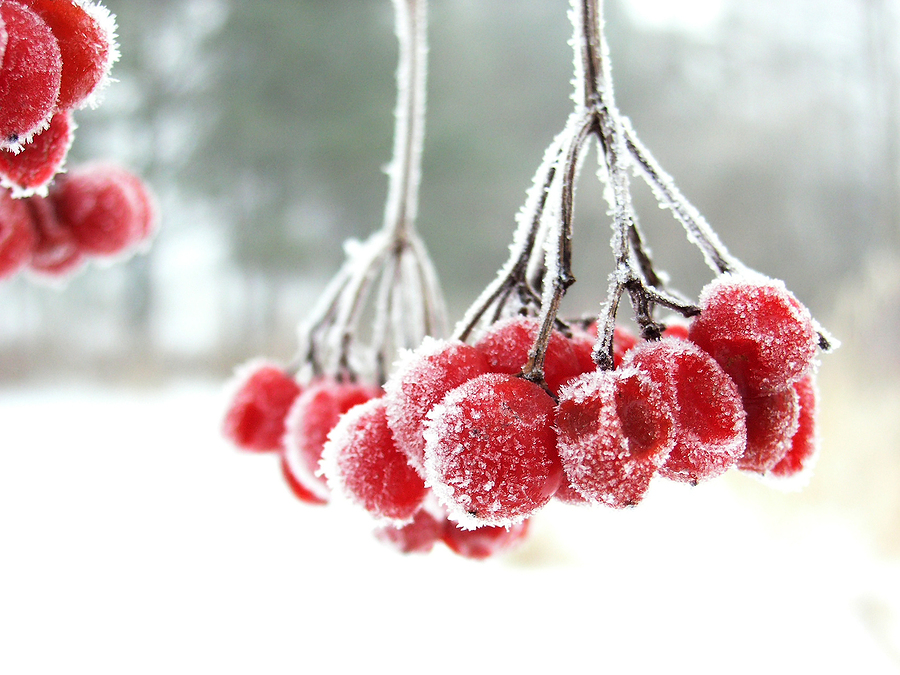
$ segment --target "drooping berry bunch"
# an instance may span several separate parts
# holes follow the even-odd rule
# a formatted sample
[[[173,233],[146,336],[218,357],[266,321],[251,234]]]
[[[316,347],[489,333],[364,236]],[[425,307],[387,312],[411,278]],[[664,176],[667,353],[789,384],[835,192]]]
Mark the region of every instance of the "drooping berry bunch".
[[[553,499],[623,508],[640,503],[656,476],[690,484],[712,479],[733,468],[777,480],[807,475],[817,452],[815,368],[817,352],[832,349],[833,342],[783,284],[750,270],[727,252],[709,225],[674,186],[615,107],[598,0],[572,0],[576,62],[576,106],[565,127],[548,148],[518,220],[510,257],[446,340],[425,329],[415,348],[404,350],[392,371],[379,369],[373,387],[319,372],[302,388],[282,371],[264,388],[259,369],[234,401],[225,423],[233,440],[239,427],[248,438],[270,429],[264,449],[281,448],[285,472],[301,499],[324,502],[337,492],[369,512],[382,525],[376,535],[404,552],[428,552],[439,540],[463,556],[486,557],[524,538],[530,517]],[[571,272],[574,187],[585,150],[595,140],[613,221],[612,249],[616,265],[597,321],[565,321],[559,306],[574,278]],[[701,251],[715,275],[694,304],[669,288],[648,253],[631,200],[629,172],[639,173]],[[324,319],[341,315],[341,289],[304,336],[301,363],[316,366],[315,328],[343,327],[328,340],[348,364],[358,333]],[[616,323],[621,300],[627,293],[639,335]],[[661,307],[675,316],[663,322],[656,316]],[[376,311],[376,333],[385,313]]]
[[[451,550],[468,557],[483,558],[522,539],[525,527],[487,529],[476,534],[462,531],[449,521],[421,477],[398,446],[388,424],[382,387],[399,349],[408,349],[446,330],[445,309],[431,261],[415,227],[424,117],[426,54],[426,3],[422,0],[394,0],[400,49],[394,150],[383,226],[362,243],[350,242],[346,247],[347,259],[300,330],[298,356],[286,367],[266,359],[254,359],[238,369],[229,392],[223,432],[235,446],[246,451],[278,453],[283,476],[297,499],[310,504],[326,504],[336,495],[347,497],[375,514],[382,527],[376,536],[406,551],[423,551],[443,540]]]
[[[155,228],[157,212],[153,196],[139,177],[118,166],[110,164],[87,164],[58,177],[46,196],[36,195],[15,199],[9,189],[0,189],[0,278],[6,278],[24,269],[44,277],[59,277],[71,274],[93,258],[108,258],[125,254],[137,248],[151,236]]]
[[[96,102],[96,94],[107,82],[110,69],[118,56],[114,18],[105,7],[91,0],[0,0],[0,151],[0,180],[16,197],[45,193],[50,181],[62,168],[72,140],[75,127],[73,111]]]

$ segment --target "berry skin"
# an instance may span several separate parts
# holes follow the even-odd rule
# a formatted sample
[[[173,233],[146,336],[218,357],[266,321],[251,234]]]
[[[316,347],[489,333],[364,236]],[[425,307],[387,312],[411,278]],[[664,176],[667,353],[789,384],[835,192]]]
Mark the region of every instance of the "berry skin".
[[[118,55],[115,39],[115,19],[102,5],[71,0],[18,0],[40,16],[50,29],[58,42],[62,65],[58,104],[59,109],[68,110],[83,106],[94,92],[102,85]]]
[[[61,79],[62,64],[58,42],[48,26],[36,13],[19,3],[11,0],[0,0],[0,20],[5,24],[7,39],[0,71],[0,150],[17,152],[45,127],[56,107]]]
[[[657,385],[645,374],[630,367],[609,371],[597,370],[585,374],[570,383],[562,390],[556,416],[559,453],[571,490],[581,495],[586,501],[621,508],[635,505],[643,498],[651,480],[670,453],[674,444],[674,434],[672,414]],[[577,501],[573,496],[563,493],[560,498],[566,501]]]
[[[59,277],[73,273],[85,263],[85,257],[78,247],[71,230],[62,226],[58,221],[51,200],[38,196],[33,196],[23,200],[30,209],[37,237],[29,264],[29,270],[50,277]]]
[[[770,470],[768,475],[779,478],[801,478],[809,472],[818,455],[819,447],[819,439],[817,431],[817,402],[818,396],[814,377],[810,374],[792,386],[798,395],[799,407],[799,416],[797,429],[791,440],[789,449],[784,457]]]
[[[441,540],[455,553],[467,558],[482,560],[503,552],[520,543],[526,538],[531,521],[527,520],[509,527],[486,526],[473,530],[462,529],[454,522],[447,520],[444,524]]]
[[[518,316],[500,321],[492,325],[475,343],[475,347],[486,356],[491,372],[515,375],[522,372],[540,327],[539,321],[535,318]],[[562,385],[582,372],[582,364],[568,338],[559,332],[554,330],[551,334],[544,362],[544,380],[551,391],[557,392]]]
[[[267,361],[255,360],[246,364],[236,373],[234,381],[235,389],[226,412],[223,425],[223,434],[240,449],[258,452],[279,451],[285,427],[285,418],[290,407],[301,391],[299,384],[278,366]]]
[[[435,544],[441,540],[444,529],[445,517],[437,517],[426,508],[421,508],[414,516],[410,522],[399,527],[388,525],[378,528],[374,533],[376,538],[405,554],[414,553],[422,554],[430,552]]]
[[[791,445],[791,441],[798,428],[800,410],[798,394],[793,386],[785,390],[768,395],[745,398],[743,402],[746,413],[747,429],[747,448],[738,461],[737,466],[741,470],[764,474],[774,467],[785,456]]]
[[[593,360],[592,351],[597,339],[597,323],[593,322],[584,332],[573,333],[572,344],[581,365],[581,372],[585,373],[593,370],[597,367]],[[637,336],[627,328],[615,325],[613,335],[613,357],[614,367],[618,368],[621,364],[625,354],[633,348],[638,342]]]
[[[322,454],[322,467],[332,490],[338,490],[379,519],[399,523],[410,522],[422,505],[428,493],[423,480],[409,464],[405,455],[397,447],[387,421],[384,398],[377,398],[354,407],[342,416],[330,433]]]
[[[467,529],[488,525],[507,526],[519,522],[549,501],[561,482],[562,471],[556,451],[556,435],[552,425],[554,401],[540,386],[521,378],[501,373],[488,373],[472,379],[453,390],[429,413],[425,433],[426,442],[425,463],[427,481],[440,502],[448,509],[449,517]]]
[[[72,133],[75,127],[71,114],[67,112],[57,112],[50,120],[48,128],[37,135],[20,153],[0,152],[0,176],[4,185],[13,188],[14,192],[25,196],[38,192],[45,192],[49,182],[60,170],[68,153],[73,138]]]
[[[746,415],[736,385],[713,359],[693,343],[675,338],[667,338],[657,341],[645,342],[630,352],[623,365],[635,367],[644,372],[657,384],[673,415],[675,424],[675,446],[660,471],[661,475],[676,481],[695,483],[720,475],[735,464],[746,448]]]
[[[0,188],[0,279],[10,277],[27,265],[31,257],[37,238],[30,211],[23,200],[13,199],[11,192]]]
[[[311,383],[292,405],[287,415],[282,449],[284,464],[292,479],[322,500],[328,501],[329,491],[325,479],[318,474],[323,449],[329,433],[338,422],[341,416],[355,406],[381,395],[378,387],[350,382],[339,382],[331,378],[322,378]]]
[[[690,339],[711,355],[732,378],[745,395],[772,393],[788,387],[808,372],[814,360],[817,342],[811,315],[781,283],[764,278],[723,275],[706,286],[700,294],[701,313],[692,321],[689,331]]]
[[[100,256],[116,254],[144,239],[153,227],[147,220],[152,217],[148,205],[152,202],[143,184],[128,172],[117,166],[99,164],[81,167],[60,177],[48,197],[53,201],[59,221],[72,231],[74,237],[83,252]]]
[[[282,475],[292,493],[296,498],[305,503],[316,505],[326,504],[327,500],[321,498],[315,494],[294,478],[294,476],[288,466],[284,454],[280,458],[280,467]]]
[[[399,447],[406,455],[414,468],[424,476],[425,439],[423,433],[428,412],[452,389],[479,375],[489,372],[489,365],[483,353],[474,347],[458,341],[441,341],[427,336],[421,346],[414,351],[407,353],[385,386],[385,397],[389,424]]]

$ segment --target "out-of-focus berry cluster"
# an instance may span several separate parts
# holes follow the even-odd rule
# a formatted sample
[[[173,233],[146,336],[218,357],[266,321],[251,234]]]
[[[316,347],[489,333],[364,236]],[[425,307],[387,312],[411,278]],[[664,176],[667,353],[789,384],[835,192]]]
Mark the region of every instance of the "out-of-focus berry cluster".
[[[115,38],[115,20],[105,7],[91,0],[0,0],[0,184],[0,279],[26,269],[42,277],[62,277],[73,273],[91,258],[107,258],[132,251],[152,234],[157,217],[153,197],[140,178],[124,169],[107,164],[91,164],[62,173],[75,129],[74,110],[95,104],[119,52]]]
[[[91,259],[106,259],[126,255],[146,242],[156,227],[156,209],[153,197],[139,177],[118,166],[106,164],[88,164],[60,176],[54,182],[47,196],[33,195],[15,200],[9,190],[0,188],[0,278],[10,277],[23,269],[46,278],[57,278],[71,275]]]

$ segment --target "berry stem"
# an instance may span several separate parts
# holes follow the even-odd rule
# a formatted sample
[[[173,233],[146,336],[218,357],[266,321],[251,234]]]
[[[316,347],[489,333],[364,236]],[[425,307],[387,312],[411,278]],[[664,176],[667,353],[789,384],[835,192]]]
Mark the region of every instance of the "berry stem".
[[[388,173],[389,180],[383,225],[364,242],[348,242],[346,249],[347,258],[308,320],[300,327],[300,346],[295,366],[297,370],[308,367],[312,376],[323,374],[353,380],[363,373],[380,383],[385,381],[396,350],[403,347],[413,348],[427,335],[442,335],[446,329],[445,306],[435,270],[415,226],[423,144],[427,61],[427,0],[393,0],[399,49],[393,154]],[[368,349],[362,345],[362,321],[370,307],[373,314]]]

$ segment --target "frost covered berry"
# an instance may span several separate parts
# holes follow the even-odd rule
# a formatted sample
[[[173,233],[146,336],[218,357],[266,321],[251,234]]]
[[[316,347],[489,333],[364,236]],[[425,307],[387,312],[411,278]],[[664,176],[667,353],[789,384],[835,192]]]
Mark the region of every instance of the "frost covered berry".
[[[421,508],[413,517],[411,521],[400,526],[386,525],[379,528],[374,533],[376,538],[384,543],[389,545],[403,553],[427,553],[431,551],[436,543],[441,541],[446,519],[443,515],[438,516],[432,513],[426,508]]]
[[[425,432],[426,443],[425,458],[426,478],[439,500],[447,509],[451,519],[470,529],[486,525],[506,526],[520,521],[548,502],[561,482],[562,471],[556,451],[556,436],[553,426],[554,401],[540,386],[522,378],[500,373],[488,373],[477,377],[450,391],[429,414]]]
[[[10,190],[0,189],[0,279],[11,276],[28,264],[37,239],[30,212],[24,201],[13,198]]]
[[[151,198],[143,182],[118,166],[97,164],[80,167],[60,177],[48,197],[53,200],[59,222],[71,230],[80,249],[86,253],[97,255],[113,255],[130,247],[147,237],[152,228]]]
[[[19,0],[42,18],[58,42],[62,65],[59,93],[58,107],[63,110],[81,107],[105,80],[118,54],[115,38],[115,20],[105,7],[96,3],[72,0]]]
[[[710,354],[734,380],[744,394],[769,393],[785,389],[808,372],[813,362],[817,345],[816,332],[809,311],[779,282],[763,278],[723,275],[706,286],[700,294],[701,313],[692,321],[689,331],[690,339]]]
[[[0,149],[7,151],[18,151],[45,127],[56,107],[61,81],[62,64],[58,42],[48,26],[36,13],[19,3],[11,0],[0,0],[0,20],[5,26],[7,39],[0,70]]]
[[[670,453],[674,444],[673,417],[657,386],[646,374],[634,369],[618,369],[610,371],[596,370],[585,374],[569,383],[560,393],[560,401],[556,414],[559,454],[570,487],[587,501],[619,508],[636,505],[643,497],[651,480]],[[568,499],[564,501],[578,501],[572,496]]]
[[[445,521],[442,536],[443,541],[455,554],[468,558],[482,560],[498,554],[508,550],[521,542],[526,538],[529,528],[530,520],[526,520],[508,527],[492,526],[486,526],[473,530],[462,529],[455,522]]]
[[[645,342],[630,352],[622,365],[634,367],[647,374],[659,387],[662,395],[672,412],[674,420],[675,445],[660,471],[661,475],[677,481],[695,483],[720,475],[735,464],[746,448],[746,417],[736,385],[710,356],[691,342],[675,338],[666,338],[658,341]]]
[[[84,263],[85,257],[79,248],[71,231],[59,223],[51,200],[36,195],[22,200],[30,209],[37,237],[28,266],[31,271],[50,277],[60,277],[74,272]]]
[[[234,378],[235,392],[232,396],[224,418],[223,429],[224,435],[240,449],[259,452],[276,451],[280,448],[285,426],[285,418],[290,407],[300,393],[300,385],[278,365],[265,361],[252,361],[241,368]]]
[[[48,128],[37,135],[20,153],[0,152],[0,176],[4,185],[26,195],[45,190],[49,182],[61,169],[71,144],[74,125],[71,114],[64,111],[55,114],[50,121]]]
[[[492,372],[515,375],[522,372],[540,327],[539,321],[535,318],[520,316],[502,320],[492,325],[475,343],[475,347],[485,355]],[[568,339],[561,333],[554,330],[551,334],[544,361],[544,379],[551,391],[557,392],[564,383],[583,372],[580,361]]]
[[[744,408],[746,412],[747,432],[747,448],[736,464],[739,469],[752,472],[765,473],[771,469],[784,457],[791,445],[791,440],[798,428],[800,408],[798,395],[793,386],[785,390],[770,394],[743,398]]]
[[[287,414],[282,449],[284,464],[292,479],[322,500],[328,501],[329,493],[325,479],[318,474],[323,449],[330,431],[334,428],[341,416],[355,406],[381,395],[380,389],[374,386],[353,382],[338,381],[332,378],[322,378],[312,382],[301,395],[297,397]]]
[[[385,385],[385,396],[388,421],[399,447],[408,457],[411,464],[424,476],[425,443],[424,432],[427,413],[452,389],[479,375],[489,372],[489,364],[483,353],[474,347],[458,341],[444,341],[426,337],[421,346],[412,352],[407,353]]]
[[[398,522],[411,521],[422,505],[428,493],[422,478],[409,464],[405,455],[397,447],[387,422],[385,402],[381,397],[356,406],[343,415],[329,435],[322,454],[322,467],[332,489],[338,490],[379,519]]]
[[[818,455],[819,447],[819,440],[817,430],[817,412],[818,398],[814,376],[811,373],[792,386],[798,396],[799,415],[797,429],[792,438],[787,452],[783,458],[769,471],[769,475],[780,478],[799,477],[808,473]]]

